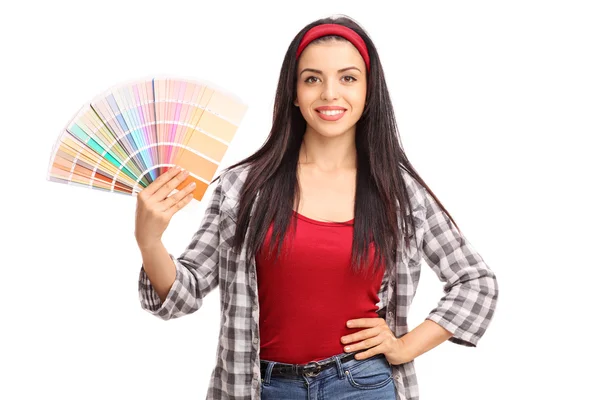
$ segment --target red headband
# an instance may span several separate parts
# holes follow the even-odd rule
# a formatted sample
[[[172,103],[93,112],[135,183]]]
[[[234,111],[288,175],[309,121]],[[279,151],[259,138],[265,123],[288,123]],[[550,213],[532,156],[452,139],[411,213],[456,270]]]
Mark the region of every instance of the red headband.
[[[360,36],[353,30],[340,24],[322,24],[314,27],[307,31],[301,41],[296,54],[296,59],[298,59],[303,50],[314,40],[324,36],[333,35],[339,36],[345,38],[355,46],[361,55],[365,62],[368,71],[370,68],[370,60],[366,44]]]

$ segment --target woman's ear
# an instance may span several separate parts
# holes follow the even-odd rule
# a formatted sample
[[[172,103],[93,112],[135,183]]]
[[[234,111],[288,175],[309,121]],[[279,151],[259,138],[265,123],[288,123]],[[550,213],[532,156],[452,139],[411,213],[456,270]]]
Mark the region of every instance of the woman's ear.
[[[297,99],[298,98],[294,99],[293,104],[298,107],[299,105]]]

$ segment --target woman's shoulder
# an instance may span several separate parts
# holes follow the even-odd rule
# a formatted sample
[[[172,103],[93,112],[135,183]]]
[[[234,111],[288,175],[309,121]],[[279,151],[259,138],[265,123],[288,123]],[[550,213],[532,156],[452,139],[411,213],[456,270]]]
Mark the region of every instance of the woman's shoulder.
[[[411,208],[414,210],[422,208],[425,202],[425,197],[427,192],[424,186],[410,173],[402,167],[400,167],[401,175],[406,187],[408,193],[408,197],[411,204]]]
[[[223,196],[233,200],[238,200],[241,194],[242,189],[251,165],[245,164],[237,166],[225,168],[219,175],[219,183]]]

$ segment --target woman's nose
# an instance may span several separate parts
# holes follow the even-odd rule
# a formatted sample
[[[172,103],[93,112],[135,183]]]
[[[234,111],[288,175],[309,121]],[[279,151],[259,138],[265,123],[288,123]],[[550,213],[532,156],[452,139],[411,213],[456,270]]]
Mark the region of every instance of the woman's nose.
[[[337,86],[335,82],[331,80],[327,80],[323,86],[323,90],[321,94],[321,100],[329,101],[337,99],[339,95]]]

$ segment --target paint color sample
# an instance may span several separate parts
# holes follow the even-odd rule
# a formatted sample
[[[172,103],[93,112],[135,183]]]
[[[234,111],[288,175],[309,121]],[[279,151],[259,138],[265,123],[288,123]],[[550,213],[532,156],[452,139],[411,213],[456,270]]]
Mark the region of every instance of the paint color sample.
[[[198,201],[202,199],[241,123],[247,107],[238,97],[219,88],[209,82],[163,77],[125,83],[114,87],[100,94],[79,110],[59,136],[52,151],[47,179],[52,182],[79,185],[110,192],[135,195],[171,167],[179,166],[189,171],[190,175],[176,190],[181,190],[191,182],[195,182],[194,198]]]

